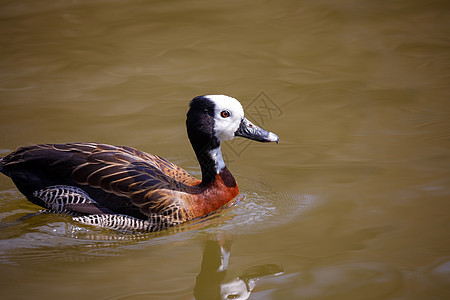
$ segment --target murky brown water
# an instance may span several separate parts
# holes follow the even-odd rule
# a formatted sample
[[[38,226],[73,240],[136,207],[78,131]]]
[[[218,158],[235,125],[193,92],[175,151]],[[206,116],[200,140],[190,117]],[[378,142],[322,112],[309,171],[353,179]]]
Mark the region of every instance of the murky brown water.
[[[280,145],[234,142],[223,146],[228,166],[238,180],[242,194],[239,204],[204,222],[153,235],[127,235],[81,226],[63,215],[31,215],[40,209],[25,200],[7,177],[0,175],[0,299],[217,299],[219,294],[252,299],[450,299],[450,104],[450,6],[447,1],[225,1],[58,1],[3,1],[0,5],[0,147],[2,156],[21,145],[49,142],[92,141],[131,146],[166,157],[199,177],[200,173],[184,127],[188,101],[196,95],[222,93],[241,99],[249,117],[280,136]],[[229,254],[228,266],[220,263]]]

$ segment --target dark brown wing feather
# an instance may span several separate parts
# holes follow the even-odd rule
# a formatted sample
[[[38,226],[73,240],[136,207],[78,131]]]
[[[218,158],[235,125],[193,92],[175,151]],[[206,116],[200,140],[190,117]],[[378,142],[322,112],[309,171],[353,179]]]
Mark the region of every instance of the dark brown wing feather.
[[[87,161],[76,168],[72,174],[73,178],[77,183],[101,189],[106,192],[130,199],[133,204],[137,206],[143,214],[150,215],[155,213],[167,216],[172,216],[178,220],[191,218],[190,208],[193,202],[192,195],[202,191],[197,187],[193,186],[201,182],[177,166],[158,156],[145,153],[129,148],[120,147],[115,149],[107,149],[103,148],[99,151],[95,151],[87,157]]]
[[[192,206],[194,197],[191,195],[202,192],[200,188],[196,186],[200,181],[172,163],[158,156],[139,151],[131,148],[92,143],[73,143],[71,144],[47,144],[21,148],[6,157],[3,162],[4,169],[8,169],[18,177],[21,173],[36,180],[40,178],[41,182],[35,184],[34,189],[43,188],[43,185],[68,184],[74,183],[88,192],[103,191],[103,197],[98,193],[92,197],[102,205],[118,213],[123,213],[120,206],[135,206],[144,215],[159,214],[173,217],[178,220],[190,219],[194,215],[189,211]]]

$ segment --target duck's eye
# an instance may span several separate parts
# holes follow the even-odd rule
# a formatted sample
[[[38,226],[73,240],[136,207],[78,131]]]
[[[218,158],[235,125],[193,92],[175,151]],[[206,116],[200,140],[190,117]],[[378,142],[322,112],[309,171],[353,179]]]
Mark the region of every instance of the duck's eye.
[[[230,116],[230,112],[226,110],[225,110],[221,112],[220,115],[221,117],[226,118]]]

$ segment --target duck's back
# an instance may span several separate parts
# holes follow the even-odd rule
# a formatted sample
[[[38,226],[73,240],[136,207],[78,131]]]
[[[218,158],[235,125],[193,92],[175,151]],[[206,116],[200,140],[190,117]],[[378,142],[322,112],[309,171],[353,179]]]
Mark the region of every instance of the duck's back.
[[[152,217],[156,214],[182,220],[188,217],[193,196],[201,191],[197,185],[201,182],[182,169],[158,156],[149,154],[127,147],[122,147],[93,143],[72,143],[70,144],[46,144],[23,147],[3,158],[0,162],[0,171],[10,177],[22,193],[31,201],[41,206],[49,208],[49,199],[54,202],[63,194],[67,197],[76,197],[66,208],[81,214],[122,214],[145,220]],[[84,197],[92,200],[78,200]]]

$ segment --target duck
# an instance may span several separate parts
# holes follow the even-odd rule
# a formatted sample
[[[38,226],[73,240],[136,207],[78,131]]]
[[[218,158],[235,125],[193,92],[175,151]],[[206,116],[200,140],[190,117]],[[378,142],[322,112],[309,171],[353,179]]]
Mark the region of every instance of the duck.
[[[237,182],[226,166],[221,152],[221,143],[239,137],[245,138],[260,142],[279,142],[278,136],[255,125],[245,117],[243,107],[237,99],[224,95],[205,95],[195,97],[190,101],[186,119],[187,134],[201,169],[201,181],[165,158],[124,146],[119,146],[90,142],[85,143],[41,144],[22,147],[0,159],[0,172],[11,178],[19,191],[31,202],[43,208],[43,212],[71,215],[73,220],[85,224],[108,229],[155,232],[192,220],[200,219],[218,210],[234,199],[239,193]]]

